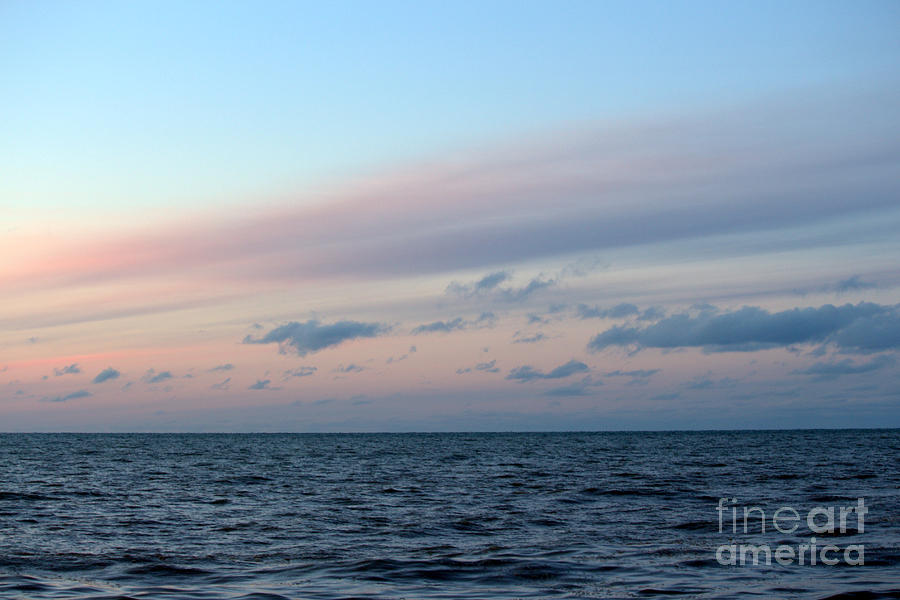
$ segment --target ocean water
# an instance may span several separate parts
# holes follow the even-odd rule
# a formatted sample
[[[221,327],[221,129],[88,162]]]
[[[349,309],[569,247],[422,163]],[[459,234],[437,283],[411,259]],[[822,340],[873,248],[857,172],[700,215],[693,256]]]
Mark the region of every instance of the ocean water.
[[[0,598],[205,598],[275,599],[394,598],[900,598],[900,430],[828,431],[654,433],[392,434],[172,434],[3,434],[0,443]],[[723,513],[723,532],[717,507],[721,497],[730,499],[723,506],[758,506],[768,513],[787,505],[802,515],[814,507],[856,505],[862,497],[868,510],[861,532],[853,515],[843,535],[819,536],[823,543],[864,546],[864,564],[721,565],[716,556],[717,547],[733,543],[803,544],[813,535],[804,523],[793,535],[771,531],[733,534],[730,508]]]

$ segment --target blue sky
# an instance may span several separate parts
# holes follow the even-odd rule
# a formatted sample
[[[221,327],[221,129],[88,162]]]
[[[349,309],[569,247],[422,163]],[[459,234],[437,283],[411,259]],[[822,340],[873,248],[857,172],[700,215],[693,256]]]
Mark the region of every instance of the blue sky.
[[[2,16],[0,97],[5,118],[2,151],[10,166],[1,191],[8,200],[63,209],[113,210],[123,202],[142,207],[241,200],[256,193],[274,193],[518,135],[582,123],[719,107],[823,86],[866,87],[896,78],[900,62],[896,29],[900,10],[894,2],[791,2],[699,3],[642,2],[334,3],[103,2],[85,3],[4,3]]]
[[[0,284],[0,414],[10,430],[330,430],[870,426],[899,424],[900,276],[900,186],[900,3],[815,2],[511,2],[465,3],[8,2],[0,6]]]

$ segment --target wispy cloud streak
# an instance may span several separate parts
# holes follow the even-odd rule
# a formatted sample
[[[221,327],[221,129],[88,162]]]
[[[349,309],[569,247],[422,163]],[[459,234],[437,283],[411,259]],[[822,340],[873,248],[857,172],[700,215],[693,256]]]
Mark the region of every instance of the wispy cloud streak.
[[[338,276],[375,277],[423,274],[503,264],[556,255],[723,234],[769,230],[897,207],[899,153],[896,97],[886,94],[798,105],[767,106],[699,118],[688,117],[615,127],[601,126],[585,133],[560,135],[557,139],[445,162],[398,175],[365,182],[332,195],[336,201],[300,209],[280,208],[229,220],[209,217],[208,221],[81,244],[62,241],[56,248],[45,248],[40,262],[23,261],[0,272],[0,284],[57,285],[159,275],[204,267],[204,277],[257,281]],[[508,278],[505,271],[494,271],[466,293],[495,289]]]

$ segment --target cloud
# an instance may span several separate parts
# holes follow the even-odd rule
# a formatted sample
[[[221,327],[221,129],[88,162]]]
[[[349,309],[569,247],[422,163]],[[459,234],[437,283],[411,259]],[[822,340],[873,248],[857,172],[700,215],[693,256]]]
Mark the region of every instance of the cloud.
[[[496,315],[492,312],[482,312],[474,322],[474,326],[479,327],[491,327],[495,324],[497,319]]]
[[[284,371],[284,378],[299,377],[306,377],[314,375],[318,369],[314,366],[301,366],[294,369]]]
[[[80,391],[73,392],[64,396],[60,396],[53,398],[45,398],[44,401],[55,402],[65,402],[70,400],[84,398],[92,396],[92,394],[86,390],[78,390]]]
[[[60,376],[68,374],[78,374],[82,372],[76,362],[72,364],[61,368],[54,368],[54,376]]]
[[[642,312],[637,318],[640,321],[657,321],[665,317],[665,312],[663,308],[657,307],[649,307]]]
[[[540,332],[530,336],[520,337],[513,340],[513,343],[536,343],[547,339],[546,335]]]
[[[896,364],[896,359],[888,355],[882,355],[863,363],[856,363],[850,359],[846,359],[835,362],[818,362],[807,368],[793,371],[793,373],[813,376],[819,380],[832,380],[845,375],[850,375],[868,373],[892,366]]]
[[[417,348],[414,345],[409,348],[408,352],[396,358],[392,356],[386,360],[386,364],[390,364],[396,362],[402,361],[408,359],[410,355],[417,352]]]
[[[611,377],[621,377],[642,378],[640,379],[649,378],[662,370],[660,369],[652,369],[648,370],[631,370],[627,371],[617,370],[611,372],[607,372],[604,376]]]
[[[639,310],[636,305],[628,303],[622,303],[608,309],[601,309],[596,306],[589,306],[585,304],[580,304],[576,306],[576,311],[578,318],[582,319],[599,318],[619,319],[638,314]]]
[[[529,325],[534,324],[548,324],[555,320],[563,320],[567,317],[562,314],[568,307],[566,304],[556,303],[550,305],[544,313],[535,312],[529,313],[525,316]]]
[[[833,283],[829,283],[815,287],[793,290],[799,295],[804,296],[812,292],[827,293],[832,293],[840,295],[852,292],[874,289],[880,287],[877,283],[863,280],[861,276],[857,274],[838,281]]]
[[[475,283],[475,290],[477,291],[490,290],[495,288],[496,286],[510,278],[510,274],[505,271],[499,271],[487,275]]]
[[[358,373],[366,370],[366,368],[352,363],[345,366],[343,365],[338,366],[333,372],[346,374],[349,373]]]
[[[248,387],[249,390],[264,390],[273,389],[269,387],[271,380],[267,379],[262,380],[258,380],[253,384]]]
[[[694,315],[683,313],[670,316],[647,327],[615,326],[594,336],[588,344],[590,350],[599,351],[612,346],[625,346],[638,348],[664,348],[699,347],[709,352],[732,351],[754,351],[797,344],[831,342],[847,351],[870,352],[900,347],[900,314],[897,306],[886,306],[870,303],[860,303],[855,305],[847,304],[841,306],[825,305],[818,308],[796,308],[774,313],[758,307],[745,307],[735,311],[718,313],[707,311]]]
[[[210,372],[216,372],[229,371],[234,369],[234,365],[230,363],[220,365],[216,366],[208,370]]]
[[[522,302],[538,291],[558,284],[558,278],[548,278],[541,275],[530,280],[524,287],[499,287],[500,284],[511,279],[511,274],[507,271],[499,271],[486,275],[473,283],[462,283],[454,281],[447,286],[445,293],[465,298],[480,297],[487,297],[506,302]]]
[[[475,328],[492,327],[496,321],[496,315],[492,312],[483,312],[475,320],[466,320],[461,317],[457,317],[451,320],[434,322],[420,325],[411,330],[411,335],[418,335],[430,333],[447,333]]]
[[[579,304],[576,308],[576,313],[579,319],[601,318],[605,318],[605,311],[595,306],[592,307],[585,304]]]
[[[553,369],[546,374],[528,365],[517,367],[511,370],[505,379],[523,382],[528,382],[540,379],[558,379],[567,377],[577,373],[589,371],[589,367],[582,362],[573,359],[568,362]]]
[[[838,282],[834,286],[834,290],[839,293],[844,293],[854,291],[872,289],[878,287],[876,283],[863,281],[859,275],[854,275]]]
[[[606,315],[610,318],[622,318],[633,315],[638,313],[638,308],[633,304],[623,303],[617,305],[606,311]]]
[[[527,299],[536,292],[553,286],[558,283],[558,279],[547,279],[542,277],[538,277],[531,280],[524,287],[516,288],[504,288],[498,290],[498,297],[508,302],[521,302]]]
[[[243,343],[248,344],[263,344],[278,343],[280,352],[286,354],[287,348],[291,348],[300,356],[304,356],[330,347],[337,346],[346,341],[362,338],[372,338],[386,333],[390,330],[389,326],[379,323],[368,323],[348,320],[340,321],[330,324],[323,324],[316,320],[309,320],[305,322],[291,322],[275,328],[260,338],[254,338],[248,335],[244,338]]]
[[[97,384],[105,382],[105,381],[114,380],[120,377],[120,372],[112,367],[109,367],[99,372],[92,381],[92,383]]]
[[[496,360],[492,360],[488,362],[477,363],[474,367],[464,368],[457,369],[456,373],[459,375],[476,371],[492,373],[496,373],[499,372],[499,368],[496,367]]]
[[[174,378],[170,371],[166,371],[158,372],[151,368],[145,374],[141,379],[144,383],[153,384],[160,383],[169,379]]]
[[[230,387],[231,377],[229,377],[218,383],[211,385],[210,389],[222,391],[227,391]]]
[[[486,275],[476,282],[468,284],[463,284],[455,281],[450,283],[446,289],[446,293],[467,297],[483,294],[494,289],[501,283],[511,278],[511,274],[507,271],[497,271]]]
[[[414,335],[417,335],[425,333],[432,333],[436,332],[447,333],[454,331],[465,329],[467,322],[460,317],[458,317],[448,321],[437,321],[430,323],[417,326],[410,332]]]
[[[831,336],[830,341],[846,352],[870,353],[896,349],[900,348],[900,304],[892,307],[883,307],[885,311],[857,319]]]

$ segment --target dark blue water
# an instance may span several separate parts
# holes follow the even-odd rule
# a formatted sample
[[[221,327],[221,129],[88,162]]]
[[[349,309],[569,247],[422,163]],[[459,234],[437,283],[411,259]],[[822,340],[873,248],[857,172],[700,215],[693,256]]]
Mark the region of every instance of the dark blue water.
[[[324,598],[639,598],[659,596],[688,598],[779,597],[899,598],[900,588],[900,430],[848,431],[673,433],[222,435],[82,435],[66,434],[0,434],[0,598]],[[828,539],[838,545],[864,544],[865,565],[722,565],[716,560],[715,548],[734,539],[800,544],[811,537],[805,525],[793,535],[720,533],[716,505],[720,496],[767,508],[850,505],[863,497],[869,509],[863,533],[852,530]]]

